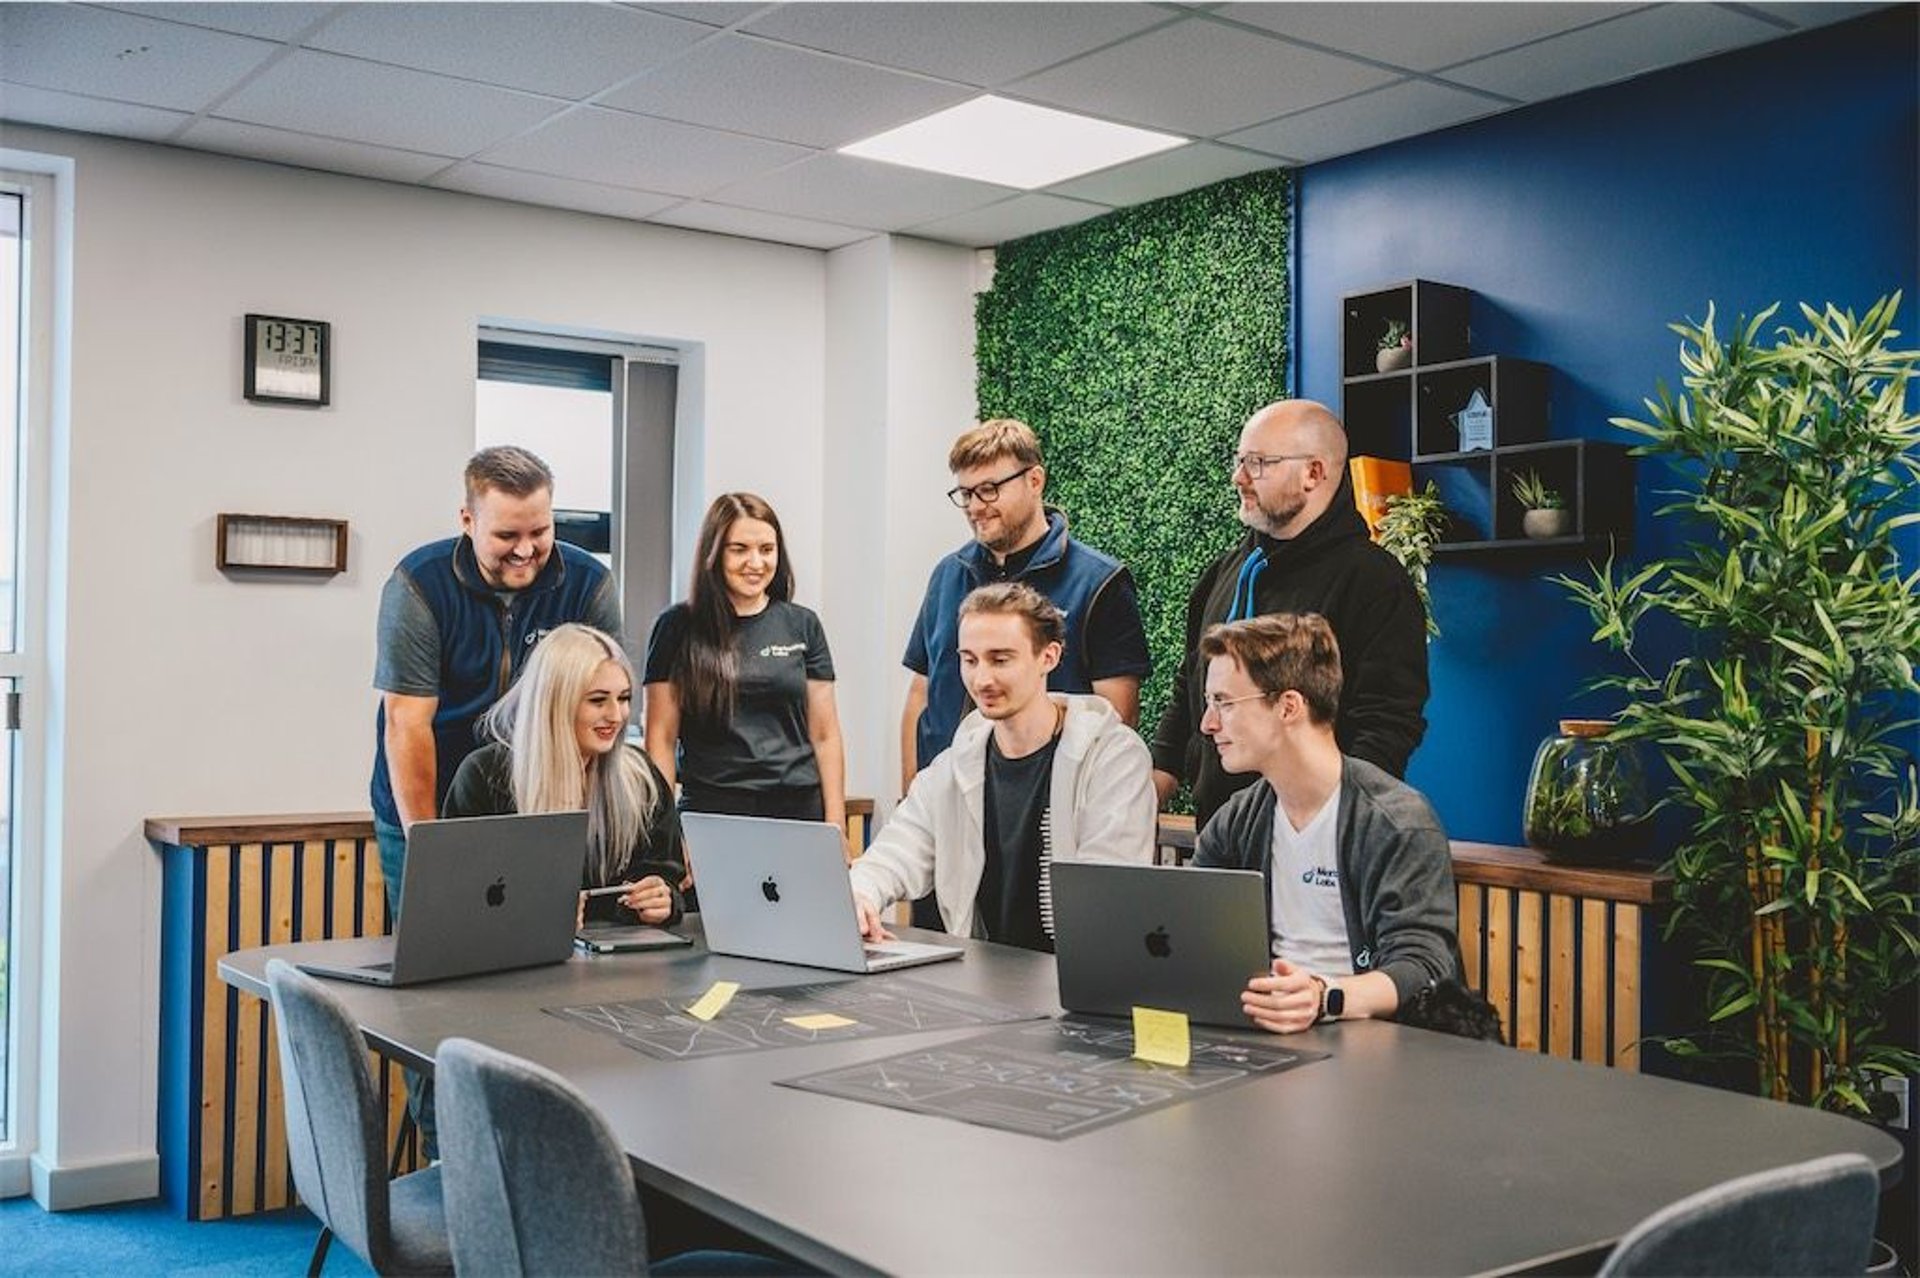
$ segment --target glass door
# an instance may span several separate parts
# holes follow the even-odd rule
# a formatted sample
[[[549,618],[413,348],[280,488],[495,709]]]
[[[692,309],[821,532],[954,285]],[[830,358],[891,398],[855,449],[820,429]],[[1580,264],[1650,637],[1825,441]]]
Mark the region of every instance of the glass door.
[[[13,1024],[18,966],[14,942],[19,853],[15,809],[18,752],[16,748],[21,668],[19,609],[20,462],[25,410],[25,327],[26,276],[25,197],[21,191],[0,186],[0,406],[0,510],[0,709],[5,715],[0,720],[0,1145],[12,1140],[13,1058],[16,1041]]]

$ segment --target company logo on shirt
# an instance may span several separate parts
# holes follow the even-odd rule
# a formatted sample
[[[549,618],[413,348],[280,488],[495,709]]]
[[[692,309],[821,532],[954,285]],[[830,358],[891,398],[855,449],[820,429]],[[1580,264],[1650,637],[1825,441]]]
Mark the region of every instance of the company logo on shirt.
[[[1311,887],[1330,888],[1338,888],[1339,882],[1337,871],[1331,868],[1317,866],[1308,868],[1301,873],[1301,884]]]
[[[809,646],[803,642],[788,644],[776,644],[763,647],[759,652],[759,656],[764,657],[782,658],[798,654],[804,654]]]

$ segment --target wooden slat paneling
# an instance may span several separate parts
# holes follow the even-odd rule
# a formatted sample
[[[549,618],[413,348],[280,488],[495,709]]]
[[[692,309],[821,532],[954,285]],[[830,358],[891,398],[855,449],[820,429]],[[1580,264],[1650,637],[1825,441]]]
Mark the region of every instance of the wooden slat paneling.
[[[1485,929],[1487,950],[1485,994],[1499,1014],[1502,1025],[1506,1027],[1510,1043],[1515,1038],[1512,999],[1513,936],[1512,931],[1512,894],[1507,888],[1489,887],[1486,891],[1485,914]]]
[[[1542,897],[1538,892],[1524,891],[1516,894],[1518,921],[1514,955],[1515,978],[1514,1031],[1510,1041],[1520,1050],[1539,1051],[1543,1040],[1542,1007],[1542,990],[1545,972],[1545,958],[1542,933]]]
[[[262,1183],[261,1208],[271,1210],[288,1206],[292,1196],[287,1160],[283,1084],[270,1007],[265,1010],[263,1052],[266,1075],[263,1108],[260,1125],[262,1133],[260,1160]],[[267,944],[284,944],[300,938],[300,929],[294,915],[295,884],[301,863],[310,859],[311,844],[277,844],[270,853],[270,911]]]
[[[225,1215],[224,1192],[227,1148],[227,1083],[228,1052],[227,1013],[229,989],[218,976],[218,958],[234,949],[228,923],[231,880],[231,848],[210,849],[205,859],[204,941],[200,958],[205,980],[202,998],[201,1051],[199,1055],[200,1094],[200,1143],[198,1165],[198,1219]]]
[[[1473,988],[1484,991],[1482,976],[1482,953],[1484,938],[1483,900],[1485,889],[1477,884],[1461,883],[1457,885],[1459,942],[1462,950],[1465,983]]]
[[[1619,904],[1614,906],[1613,1001],[1613,1028],[1611,1048],[1611,1063],[1620,1068],[1638,1072],[1640,1065],[1640,995],[1641,909],[1635,905]]]
[[[1579,1060],[1609,1064],[1608,1005],[1611,953],[1607,902],[1588,899],[1581,904],[1580,970],[1579,989],[1580,1003],[1580,1039]]]
[[[235,1037],[231,1055],[232,1073],[229,1132],[232,1151],[227,1210],[231,1214],[246,1214],[260,1209],[257,1192],[259,1099],[264,1081],[261,1036],[264,1004],[256,996],[232,991],[235,1012]],[[263,943],[263,924],[266,911],[266,861],[260,844],[239,847],[236,899],[239,907],[235,949],[255,948]]]
[[[1549,901],[1549,977],[1547,1050],[1554,1056],[1572,1059],[1575,1053],[1575,950],[1576,946],[1575,925],[1576,912],[1574,898],[1563,894],[1554,894]]]

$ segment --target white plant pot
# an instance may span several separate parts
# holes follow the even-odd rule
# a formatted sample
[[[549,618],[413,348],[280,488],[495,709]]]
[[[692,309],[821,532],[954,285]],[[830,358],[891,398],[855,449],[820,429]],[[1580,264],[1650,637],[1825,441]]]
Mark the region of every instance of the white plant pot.
[[[1524,512],[1522,527],[1526,537],[1536,539],[1556,538],[1570,535],[1573,529],[1572,511],[1565,509],[1533,509]]]
[[[1377,353],[1376,360],[1377,371],[1383,373],[1400,370],[1408,367],[1411,361],[1412,349],[1410,345],[1381,348]]]

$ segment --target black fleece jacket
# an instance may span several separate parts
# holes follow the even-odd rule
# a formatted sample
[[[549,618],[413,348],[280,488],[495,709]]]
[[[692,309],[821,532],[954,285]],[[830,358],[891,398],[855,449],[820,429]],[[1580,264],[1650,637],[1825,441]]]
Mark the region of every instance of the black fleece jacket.
[[[1327,618],[1340,647],[1344,679],[1335,728],[1341,751],[1401,777],[1426,728],[1422,712],[1429,693],[1424,614],[1409,573],[1390,555],[1372,542],[1353,502],[1350,482],[1344,478],[1330,508],[1293,539],[1282,541],[1251,531],[1202,572],[1187,605],[1185,658],[1175,674],[1173,694],[1150,743],[1154,767],[1193,783],[1197,825],[1202,827],[1231,795],[1254,779],[1256,774],[1234,775],[1222,771],[1216,749],[1200,733],[1206,669],[1198,654],[1199,638],[1209,626],[1227,619],[1242,565],[1256,547],[1264,548],[1269,560],[1254,582],[1254,614],[1315,612]]]

